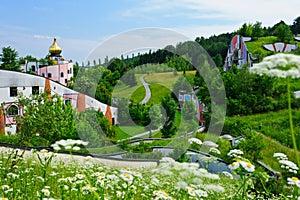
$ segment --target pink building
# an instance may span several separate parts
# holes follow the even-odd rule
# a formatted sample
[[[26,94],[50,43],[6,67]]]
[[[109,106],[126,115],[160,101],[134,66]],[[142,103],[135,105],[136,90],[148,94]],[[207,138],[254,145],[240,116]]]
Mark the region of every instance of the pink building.
[[[41,65],[41,63],[37,62],[26,62],[24,66],[21,66],[22,71],[25,72],[31,72],[37,74],[37,75],[45,77],[57,82],[65,86],[70,82],[72,77],[73,77],[73,63],[69,61],[64,60],[64,59],[61,55],[62,49],[58,45],[55,37],[53,43],[51,46],[50,45],[48,59],[49,57],[49,62],[54,63],[51,65]]]

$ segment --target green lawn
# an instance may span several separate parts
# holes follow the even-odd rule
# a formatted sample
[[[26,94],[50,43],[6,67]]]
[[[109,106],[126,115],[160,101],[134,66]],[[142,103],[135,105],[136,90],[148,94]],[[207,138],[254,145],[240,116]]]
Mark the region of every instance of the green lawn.
[[[246,42],[246,44],[248,51],[255,54],[257,52],[261,52],[263,56],[264,57],[265,57],[272,54],[272,52],[264,49],[263,47],[263,43],[266,44],[270,44],[278,41],[277,37],[275,36],[270,36],[266,37],[262,37],[257,39],[257,40],[249,42]]]
[[[143,90],[143,86],[141,82],[140,81],[140,77],[145,75],[141,74],[135,74],[136,79],[137,83],[137,85],[132,87],[128,86],[124,84],[120,81],[115,87],[112,94],[112,97],[119,98],[123,98],[121,97],[127,98],[129,99],[134,93],[137,89],[141,87]]]
[[[133,93],[130,100],[134,102],[135,103],[140,103],[144,98],[146,94],[146,92],[144,86],[141,86],[137,88]]]
[[[139,79],[142,76],[144,76],[145,81],[150,84],[151,97],[148,103],[149,104],[160,104],[161,100],[166,96],[171,93],[173,86],[181,75],[182,73],[183,72],[179,72],[177,76],[174,76],[173,72],[164,72],[160,73],[152,73],[148,75],[138,74],[136,76],[138,83],[138,85],[130,88],[130,87],[121,84],[121,86],[113,93],[118,97],[129,97],[130,95],[130,100],[134,102],[134,103],[138,103],[142,101],[145,96],[145,90]],[[193,76],[194,78],[195,71],[187,71],[186,76],[189,81],[193,81]]]
[[[171,90],[168,88],[160,84],[152,84],[148,87],[150,87],[151,95],[151,97],[148,103],[149,104],[160,104],[162,99],[168,95],[169,94],[171,94]]]
[[[182,74],[182,72],[178,72],[177,76],[176,74],[175,76],[173,72],[166,72],[162,73],[152,73],[144,77],[145,81],[151,84],[160,84],[165,87],[171,90],[172,90],[173,86]],[[195,71],[186,71],[187,76],[188,75],[192,74],[193,76],[195,73]]]
[[[262,151],[262,161],[270,166],[276,170],[280,170],[280,166],[279,166],[277,161],[273,157],[274,152],[280,152],[284,153],[288,156],[290,160],[296,162],[295,155],[292,149],[292,143],[289,124],[288,114],[288,110],[282,110],[277,112],[269,112],[269,113],[246,116],[226,117],[226,121],[236,122],[241,124],[241,131],[248,129],[253,130],[263,135],[263,141],[259,141],[265,143],[266,147]],[[294,128],[298,149],[299,151],[300,143],[300,110],[293,110],[293,114]]]
[[[136,125],[134,126],[116,126],[117,133],[117,137],[118,141],[120,139],[124,139],[128,137],[136,135],[141,133],[146,132],[145,128],[141,126]]]

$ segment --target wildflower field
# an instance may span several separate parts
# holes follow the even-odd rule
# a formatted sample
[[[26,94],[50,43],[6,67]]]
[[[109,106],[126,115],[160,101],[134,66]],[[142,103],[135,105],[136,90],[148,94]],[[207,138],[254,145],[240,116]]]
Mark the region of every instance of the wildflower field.
[[[256,173],[255,166],[241,157],[243,153],[239,150],[233,150],[227,154],[235,160],[229,167],[233,170],[232,174],[227,172],[216,174],[209,173],[206,169],[200,168],[197,163],[180,163],[175,161],[171,158],[166,157],[162,159],[157,167],[147,168],[120,168],[105,166],[96,161],[91,157],[85,157],[84,162],[80,162],[71,156],[60,160],[56,159],[56,153],[50,152],[46,150],[34,151],[28,156],[24,157],[24,150],[16,149],[1,148],[0,163],[1,168],[0,177],[0,199],[109,199],[286,199],[289,194],[291,198],[297,199],[298,187],[300,187],[300,181],[295,177],[288,177],[287,196],[279,194],[273,194],[266,191],[261,191],[255,188],[259,183],[265,186],[268,184],[268,176],[264,176],[260,173]],[[285,160],[280,162],[285,163],[285,167],[289,167],[291,163],[284,154],[276,154],[274,159]],[[297,172],[298,168],[293,168],[292,173]]]

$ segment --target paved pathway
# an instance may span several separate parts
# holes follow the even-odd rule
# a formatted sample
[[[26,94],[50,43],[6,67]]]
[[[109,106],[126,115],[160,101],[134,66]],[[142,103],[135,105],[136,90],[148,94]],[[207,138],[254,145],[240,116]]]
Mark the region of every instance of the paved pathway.
[[[145,83],[144,76],[142,76],[141,75],[140,80],[142,83],[146,91],[146,96],[144,98],[141,102],[141,104],[145,104],[150,100],[151,96],[151,92],[149,86],[149,85],[146,81]]]
[[[71,155],[58,153],[54,158],[52,162],[53,163],[58,163],[63,162],[65,165],[72,164],[80,163],[85,164],[103,164],[107,166],[114,167],[120,167],[125,168],[123,167],[134,168],[149,168],[157,166],[157,162],[153,161],[146,161],[148,160],[142,161],[128,160],[109,158],[99,158],[87,156]],[[12,148],[4,147],[0,147],[0,154],[4,153],[6,154],[9,152],[11,152],[15,150]],[[24,158],[34,158],[38,157],[31,152],[32,151],[26,150],[24,154]],[[23,150],[18,149],[18,154],[20,155],[23,151]]]

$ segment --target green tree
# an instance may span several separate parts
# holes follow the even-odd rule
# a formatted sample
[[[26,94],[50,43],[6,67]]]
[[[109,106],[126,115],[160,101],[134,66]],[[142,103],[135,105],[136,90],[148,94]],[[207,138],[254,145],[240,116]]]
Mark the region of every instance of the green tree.
[[[298,35],[296,34],[300,34],[300,16],[298,17],[294,20],[292,27],[291,25],[291,27],[293,34]]]
[[[152,130],[154,130],[158,128],[162,125],[163,120],[160,107],[157,105],[155,105],[151,107],[149,111],[149,115],[151,120],[150,124],[147,127],[149,130],[150,131],[149,136],[151,139],[152,135]]]
[[[166,111],[166,120],[168,120],[173,121],[175,117],[177,107],[177,103],[175,101],[171,96],[172,95],[167,95],[169,96],[164,97],[161,102],[161,104]]]
[[[114,102],[113,100],[113,105],[111,106],[114,106],[118,108],[118,121],[120,125],[128,125],[131,120],[129,112],[129,104],[128,99],[124,98],[117,99],[116,98]]]
[[[176,83],[174,84],[172,92],[174,93],[171,95],[175,96],[173,95],[177,96],[179,95],[179,91],[182,90],[186,90],[184,91],[188,92],[192,91],[192,88],[190,84],[185,77],[186,76],[181,75],[183,76],[180,76]]]
[[[185,101],[183,105],[182,112],[182,116],[184,119],[185,120],[191,120],[195,118],[197,112],[196,109],[195,103],[192,101]]]
[[[240,29],[238,30],[237,31],[238,34],[246,37],[251,37],[253,33],[253,25],[251,24],[244,23]]]
[[[17,61],[18,53],[15,49],[13,49],[9,46],[7,47],[3,47],[2,49],[2,53],[0,55],[0,64],[1,62],[0,69],[15,71],[20,71],[20,66]]]
[[[253,29],[251,37],[253,37],[255,39],[264,35],[264,33],[263,29],[261,25],[262,25],[262,23],[257,21],[252,27]]]
[[[18,116],[16,119],[19,129],[18,135],[21,141],[28,145],[48,145],[53,143],[58,140],[63,139],[77,139],[78,137],[77,133],[75,128],[73,114],[74,116],[74,110],[70,104],[65,105],[63,99],[57,95],[53,95],[50,100],[47,93],[43,93],[38,95],[33,95],[30,97],[26,97],[20,94],[18,101],[18,106],[25,108],[23,116]]]
[[[19,58],[18,63],[21,64],[25,64],[25,61],[34,62],[38,61],[38,59],[30,55],[27,55],[27,56]]]
[[[274,31],[274,33],[278,38],[281,42],[289,43],[290,42],[293,40],[293,35],[291,30],[289,26],[283,23],[282,23],[277,26],[277,27]]]
[[[162,134],[162,138],[171,138],[174,134],[175,136],[176,130],[177,132],[177,127],[175,126],[173,121],[169,120],[167,121],[166,121],[161,130]]]
[[[186,56],[181,56],[175,55],[173,56],[168,60],[167,65],[170,67],[179,71],[183,71],[184,75],[187,69],[188,71],[191,67],[190,68],[189,64],[186,59]]]
[[[122,82],[127,85],[131,87],[135,86],[136,84],[137,86],[137,83],[135,75],[133,71],[132,70],[128,72],[121,78],[121,80]]]

